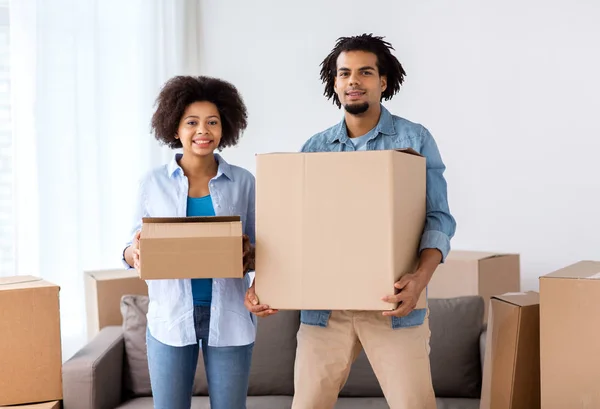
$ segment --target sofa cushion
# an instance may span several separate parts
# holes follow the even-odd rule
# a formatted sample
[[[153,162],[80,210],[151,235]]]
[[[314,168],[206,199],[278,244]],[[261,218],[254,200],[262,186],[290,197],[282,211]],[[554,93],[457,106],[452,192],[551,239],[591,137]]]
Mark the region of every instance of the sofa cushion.
[[[123,319],[123,332],[125,352],[124,373],[124,393],[126,398],[136,397],[151,396],[151,388],[147,357],[146,335],[147,323],[146,315],[148,310],[148,296],[138,295],[123,295],[120,306]],[[204,375],[204,367],[201,355],[199,353],[199,361],[197,366],[194,387],[194,395],[201,394],[207,395],[206,377]]]
[[[433,386],[437,397],[465,398],[479,398],[481,387],[480,337],[483,327],[484,303],[482,298],[478,296],[465,296],[446,299],[429,299],[431,339],[430,344],[431,348],[430,357]]]
[[[481,381],[481,367],[479,351],[479,339],[483,324],[483,299],[475,295],[448,299],[429,299],[429,320],[431,332],[430,347],[431,345],[430,360],[433,384],[436,396],[451,397],[478,398],[480,393]],[[383,393],[364,351],[362,351],[353,365],[347,382],[340,393],[341,397],[382,397]]]
[[[294,366],[297,342],[296,337],[300,322],[300,313],[296,311],[280,311],[272,316],[258,319],[257,335],[253,353],[248,395],[252,396],[265,395],[293,395],[294,389]]]

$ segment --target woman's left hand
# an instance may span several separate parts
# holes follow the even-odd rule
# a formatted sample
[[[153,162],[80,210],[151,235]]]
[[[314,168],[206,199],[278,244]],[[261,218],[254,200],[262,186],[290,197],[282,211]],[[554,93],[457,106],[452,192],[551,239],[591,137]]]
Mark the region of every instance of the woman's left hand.
[[[255,269],[255,247],[251,244],[249,236],[243,234],[243,273],[246,274],[247,272]]]

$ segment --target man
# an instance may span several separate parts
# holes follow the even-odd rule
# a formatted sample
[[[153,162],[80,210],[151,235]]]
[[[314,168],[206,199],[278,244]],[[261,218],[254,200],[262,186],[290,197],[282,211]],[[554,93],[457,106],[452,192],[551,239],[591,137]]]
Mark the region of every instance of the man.
[[[399,305],[395,310],[382,312],[364,311],[302,311],[295,367],[295,393],[292,409],[332,409],[347,379],[352,364],[363,347],[391,409],[435,409],[435,401],[430,371],[428,309],[415,309],[420,294],[427,286],[436,268],[447,256],[456,225],[448,207],[446,182],[443,175],[445,167],[434,139],[426,128],[394,115],[381,105],[381,101],[391,99],[399,90],[406,72],[391,51],[393,47],[381,37],[364,34],[359,36],[340,38],[332,51],[322,62],[321,78],[325,86],[325,96],[345,111],[343,120],[338,124],[313,136],[303,145],[302,152],[326,152],[412,148],[426,157],[427,164],[426,219],[419,250],[419,262],[415,273],[404,275],[395,285],[398,293],[382,297],[385,301]],[[246,307],[259,316],[266,316],[277,312],[264,305],[259,305],[253,287],[247,291]]]

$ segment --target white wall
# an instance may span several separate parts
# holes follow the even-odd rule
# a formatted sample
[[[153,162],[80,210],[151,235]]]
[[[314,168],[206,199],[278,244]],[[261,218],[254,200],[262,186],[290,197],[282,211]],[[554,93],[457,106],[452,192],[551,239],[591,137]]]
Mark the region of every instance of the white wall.
[[[408,74],[400,94],[386,105],[394,113],[425,125],[436,138],[447,166],[450,205],[458,223],[453,248],[518,252],[522,255],[523,288],[537,290],[539,276],[581,259],[600,259],[600,183],[597,157],[600,151],[600,124],[597,119],[600,103],[600,3],[580,0],[549,1],[533,0],[507,0],[489,5],[473,0],[456,2],[430,1],[305,1],[296,3],[266,0],[258,2],[201,2],[202,53],[201,58],[202,73],[229,79],[241,90],[249,109],[249,127],[240,146],[224,153],[228,159],[254,171],[254,153],[297,150],[309,136],[341,120],[341,112],[323,97],[318,67],[338,37],[369,32],[388,37]]]

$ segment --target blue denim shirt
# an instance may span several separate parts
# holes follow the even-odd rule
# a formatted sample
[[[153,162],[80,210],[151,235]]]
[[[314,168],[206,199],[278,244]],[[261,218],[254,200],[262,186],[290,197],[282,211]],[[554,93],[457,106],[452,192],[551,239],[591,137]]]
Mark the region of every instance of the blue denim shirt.
[[[379,121],[366,142],[366,150],[385,150],[411,148],[426,158],[426,219],[419,250],[434,248],[441,251],[443,263],[450,250],[450,240],[455,233],[456,223],[449,210],[447,198],[447,185],[443,175],[445,168],[435,140],[427,129],[421,125],[391,114],[382,104]],[[328,152],[355,151],[354,145],[348,136],[345,119],[336,125],[313,136],[302,147],[301,152]],[[426,309],[416,309],[404,317],[392,317],[392,328],[398,328],[422,325],[426,315]],[[301,322],[310,325],[327,326],[328,321],[331,311],[301,311]]]

